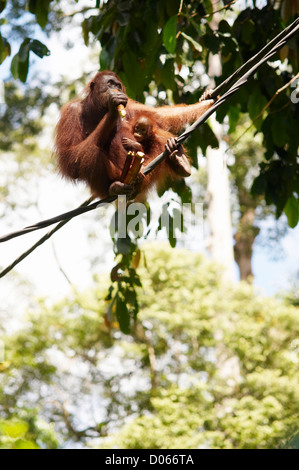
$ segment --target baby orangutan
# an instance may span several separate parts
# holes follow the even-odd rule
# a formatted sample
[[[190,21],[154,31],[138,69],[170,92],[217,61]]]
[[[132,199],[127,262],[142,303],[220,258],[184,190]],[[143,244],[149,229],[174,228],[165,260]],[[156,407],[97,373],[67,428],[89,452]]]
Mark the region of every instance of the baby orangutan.
[[[158,127],[150,117],[142,114],[133,124],[133,134],[135,141],[127,137],[122,137],[122,142],[127,151],[143,151],[146,156],[146,163],[148,163],[154,158],[164,151],[164,146],[169,153],[169,163],[173,168],[177,175],[184,177],[190,176],[191,172],[190,164],[184,149],[181,145],[177,146],[176,139],[174,135]]]
[[[159,190],[164,184],[165,180],[165,175],[169,175],[171,181],[180,179],[191,175],[191,167],[188,158],[182,145],[177,145],[175,136],[171,133],[159,127],[152,118],[151,116],[142,113],[129,123],[124,123],[119,130],[121,137],[121,142],[129,157],[137,154],[140,158],[144,157],[143,161],[145,166],[166,149],[169,155],[153,172],[145,177],[142,177],[142,172],[137,179],[136,190],[138,194],[140,185],[147,191],[155,182]],[[123,173],[123,175],[123,182],[133,183]]]

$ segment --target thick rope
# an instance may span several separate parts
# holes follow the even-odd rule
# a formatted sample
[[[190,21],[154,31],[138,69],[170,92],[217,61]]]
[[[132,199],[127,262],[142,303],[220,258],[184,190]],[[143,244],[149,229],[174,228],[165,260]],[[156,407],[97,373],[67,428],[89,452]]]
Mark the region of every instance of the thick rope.
[[[47,240],[57,231],[61,228],[73,218],[71,217],[64,220],[63,220],[59,223],[51,230],[41,238],[33,245],[27,250],[23,253],[17,258],[8,266],[2,271],[0,273],[0,278],[3,277],[9,272],[18,264],[30,254],[39,246],[45,242]],[[87,206],[93,199],[94,198],[89,198],[88,200],[83,203],[80,207],[81,208]],[[69,212],[73,212],[75,211],[71,211]]]
[[[104,205],[114,201],[118,196],[111,196],[104,199],[95,202],[91,204],[89,203],[95,198],[91,198],[86,201],[77,208],[59,215],[55,217],[38,222],[34,225],[28,226],[18,231],[10,233],[4,236],[0,237],[0,242],[4,242],[17,237],[36,230],[42,229],[61,221],[68,221],[77,216],[95,209],[102,205]]]
[[[256,54],[252,57],[244,64],[237,69],[234,73],[213,90],[212,97],[215,98],[222,93],[224,90],[229,88],[236,80],[240,78],[256,64],[263,60],[264,56],[265,56],[276,46],[283,40],[288,41],[298,31],[299,21],[299,17],[295,21],[288,26],[280,33],[276,36],[265,46]],[[279,50],[284,44],[279,46],[277,50]]]
[[[177,139],[178,144],[180,144],[189,137],[191,133],[210,117],[220,106],[232,96],[256,73],[258,69],[289,41],[299,30],[299,17],[293,23],[282,32],[258,53],[242,66],[212,92],[210,97],[216,98],[219,92],[230,86],[232,87],[225,93],[197,120],[182,134]],[[149,163],[143,171],[144,175],[148,174],[168,156],[168,154],[166,150]],[[242,76],[233,86],[232,82],[242,74]]]

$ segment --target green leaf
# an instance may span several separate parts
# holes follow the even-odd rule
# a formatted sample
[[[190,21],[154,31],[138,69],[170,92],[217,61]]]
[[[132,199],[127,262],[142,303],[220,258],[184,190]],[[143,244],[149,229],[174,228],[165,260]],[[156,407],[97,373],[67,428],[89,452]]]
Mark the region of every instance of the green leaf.
[[[285,117],[281,112],[280,114],[276,116],[276,118],[272,120],[271,128],[271,132],[274,144],[278,147],[283,147],[288,141],[288,124],[286,120],[285,121]]]
[[[30,50],[35,53],[38,57],[42,58],[45,56],[49,56],[50,54],[50,50],[42,43],[38,40],[34,39],[35,40],[31,40],[29,46],[30,46]]]
[[[254,125],[257,129],[258,130],[260,130],[263,122],[263,119],[261,115],[258,119],[256,119],[266,104],[267,100],[264,95],[261,94],[259,90],[255,90],[251,95],[249,101],[249,105],[248,109],[251,120],[255,120]]]
[[[112,57],[111,56],[105,47],[103,47],[100,54],[100,69],[103,70],[107,70],[113,68],[111,67],[111,63]]]
[[[0,33],[0,65],[5,59],[5,58],[11,54],[11,50],[10,45],[7,40],[3,37],[2,37]]]
[[[255,195],[253,196],[264,194],[266,190],[267,186],[267,181],[266,177],[264,173],[261,173],[254,181],[251,190],[251,194]]]
[[[206,15],[211,14],[213,14],[213,5],[211,0],[204,0],[204,6]]]
[[[6,5],[6,0],[0,0],[0,13],[5,9]]]
[[[122,58],[124,69],[126,76],[130,89],[134,91],[137,96],[142,94],[145,86],[145,72],[141,68],[139,59],[133,51],[127,47],[125,52]]]
[[[203,32],[203,25],[200,23],[198,23],[192,19],[189,19],[190,23],[194,28],[196,32],[199,36],[202,36]]]
[[[134,288],[131,288],[126,290],[126,304],[133,308],[134,311],[139,308],[138,307],[137,294]]]
[[[229,109],[228,113],[229,121],[229,129],[228,133],[231,133],[235,131],[237,123],[238,123],[240,113],[239,108],[238,108],[235,106],[231,106]]]
[[[192,192],[191,188],[187,185],[184,179],[182,180],[176,181],[172,183],[171,187],[174,192],[180,196],[182,204],[187,203],[191,203],[192,201]]]
[[[231,36],[232,30],[232,29],[228,22],[225,20],[221,20],[218,26],[218,28],[219,32],[224,33],[222,34],[229,33]]]
[[[33,40],[29,38],[25,38],[19,49],[19,51],[12,60],[11,65],[11,73],[15,79],[19,78],[23,82],[25,82],[28,74],[29,66],[29,52],[32,51],[41,58],[46,55],[47,56],[51,53],[44,44],[37,40]]]
[[[142,283],[141,282],[140,277],[137,273],[135,269],[136,268],[129,268],[129,273],[130,283],[131,285],[135,285],[139,287],[142,287]]]
[[[130,253],[131,249],[131,240],[129,236],[125,237],[127,238],[118,238],[116,245],[117,247],[117,252],[123,255],[126,255]]]
[[[11,72],[13,76],[16,80],[18,78],[23,82],[25,82],[28,74],[29,62],[29,49],[30,51],[29,42],[30,42],[29,38],[26,38],[21,45],[19,49],[19,51],[13,58],[11,64]]]
[[[219,147],[219,143],[217,138],[209,125],[206,122],[198,128],[199,142],[200,147],[204,155],[206,154],[206,150],[209,145],[213,148],[217,148]]]
[[[163,29],[163,42],[167,51],[171,54],[174,54],[176,49],[176,45],[177,39],[176,40],[177,28],[177,15],[174,15],[167,21]]]
[[[110,286],[108,290],[108,293],[106,297],[105,296],[105,301],[109,302],[107,301],[111,302],[112,298],[112,296],[114,288],[113,286]]]
[[[167,232],[169,243],[172,248],[175,248],[177,239],[176,241],[175,233],[173,227],[173,219],[170,215],[170,224],[167,230]]]
[[[174,65],[174,60],[172,59],[168,59],[162,67],[161,72],[161,81],[165,88],[168,89],[173,90],[175,86],[175,81],[174,76],[175,78]]]
[[[22,82],[25,82],[28,74],[29,62],[29,49],[30,51],[29,42],[29,38],[26,38],[21,45],[19,51],[14,57],[11,64],[11,72],[12,74],[15,79],[19,78]]]
[[[21,45],[18,52],[19,56],[19,61],[21,62],[25,62],[28,60],[30,48],[30,38],[25,38],[25,39]]]
[[[29,0],[28,4],[28,8],[31,13],[35,14],[38,23],[43,29],[47,24],[48,20],[49,6],[51,0]]]
[[[256,29],[256,26],[253,20],[249,19],[250,20],[246,21],[242,24],[241,35],[242,39],[245,43],[246,44],[250,45],[252,42],[252,37],[255,33]]]
[[[27,78],[29,67],[29,53],[27,59],[23,61],[19,60],[18,65],[18,76],[20,80],[24,83],[25,83]]]
[[[206,34],[204,37],[205,45],[207,50],[209,50],[212,54],[216,54],[219,53],[220,48],[221,44],[221,41],[216,37],[214,33],[210,33],[212,34]]]
[[[284,208],[284,211],[287,217],[289,226],[293,228],[298,224],[299,218],[299,201],[293,194],[288,200]]]
[[[15,79],[19,78],[18,72],[19,66],[19,56],[17,53],[13,58],[11,62],[11,66],[10,68],[12,75],[14,78]]]
[[[130,333],[130,318],[128,309],[125,300],[119,292],[118,292],[116,296],[116,302],[115,306],[116,310],[115,312],[117,320],[119,324],[120,328],[123,333],[128,334]]]
[[[82,33],[85,45],[88,46],[89,42],[90,23],[88,20],[90,19],[84,19],[84,21],[82,23]]]
[[[166,229],[167,235],[169,242],[170,245],[173,249],[176,245],[176,240],[174,226],[174,219],[167,209],[167,205],[163,205],[163,211],[164,213],[159,220],[159,225],[158,230],[161,230],[164,226]]]
[[[203,49],[201,45],[191,37],[186,34],[183,32],[181,32],[181,34],[187,41],[191,43],[195,50],[196,50],[201,53]]]

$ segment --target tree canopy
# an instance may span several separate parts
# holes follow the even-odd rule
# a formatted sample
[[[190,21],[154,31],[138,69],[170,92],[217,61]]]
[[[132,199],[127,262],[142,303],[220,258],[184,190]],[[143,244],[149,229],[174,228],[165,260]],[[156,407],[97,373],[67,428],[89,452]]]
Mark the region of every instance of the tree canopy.
[[[208,72],[209,53],[221,55],[222,77],[214,77],[217,85],[260,49],[294,19],[297,13],[296,0],[277,3],[268,1],[260,8],[255,0],[239,11],[235,2],[219,2],[220,18],[216,28],[214,23],[215,7],[210,0],[197,0],[186,2],[165,0],[153,3],[149,0],[110,0],[106,2],[95,1],[93,5],[82,10],[82,33],[86,46],[93,40],[100,41],[101,51],[99,60],[101,69],[112,69],[118,73],[124,82],[131,97],[143,101],[154,80],[159,92],[165,90],[176,103],[194,103],[201,95],[204,87],[195,81],[201,76],[203,83]],[[253,80],[216,113],[218,121],[222,123],[227,115],[229,122],[229,133],[237,126],[240,113],[248,113],[254,124],[257,133],[262,133],[265,148],[264,161],[260,163],[259,172],[252,185],[252,193],[263,196],[268,204],[275,204],[277,217],[285,211],[291,226],[298,224],[298,202],[299,174],[297,157],[298,151],[298,99],[293,88],[297,83],[292,81],[298,72],[298,34],[266,65],[256,75]],[[9,23],[12,14],[26,17],[22,23],[32,23],[32,14],[40,28],[45,29],[49,24],[56,26],[60,22],[73,20],[78,2],[72,2],[74,13],[62,16],[63,1],[47,0],[39,2],[31,0],[24,5],[19,3],[14,7],[10,1],[1,1],[2,25]],[[30,53],[42,58],[50,52],[40,40],[23,35],[23,40],[11,62],[11,71],[14,77],[25,82],[28,71]],[[200,146],[204,152],[208,144],[216,146],[215,137],[207,125],[190,139],[190,146],[193,150],[193,161],[196,166],[196,147]],[[12,49],[7,37],[0,36],[0,57],[2,62],[8,58]],[[11,26],[11,36],[20,26],[12,21]],[[204,67],[199,71],[200,64]]]
[[[21,330],[2,338],[6,346],[5,362],[1,364],[0,444],[4,447],[37,446],[43,448],[63,447],[77,442],[82,446],[110,448],[185,448],[277,448],[284,445],[297,427],[299,409],[298,358],[298,338],[299,330],[298,309],[280,301],[256,295],[252,286],[244,284],[234,287],[223,283],[218,266],[186,250],[174,250],[164,245],[151,244],[145,249],[146,265],[142,263],[143,288],[139,288],[140,316],[131,335],[120,334],[116,324],[109,330],[104,321],[105,304],[102,290],[98,288],[64,299],[52,306],[43,301],[32,304]]]

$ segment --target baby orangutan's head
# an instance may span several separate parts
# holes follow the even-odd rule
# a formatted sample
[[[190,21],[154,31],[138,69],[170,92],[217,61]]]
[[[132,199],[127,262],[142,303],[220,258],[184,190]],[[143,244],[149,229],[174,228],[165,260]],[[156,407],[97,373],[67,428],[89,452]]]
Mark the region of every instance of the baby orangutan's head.
[[[153,129],[153,124],[149,117],[145,116],[140,116],[136,121],[134,127],[134,135],[135,139],[139,142],[143,142],[143,141],[151,136]]]

